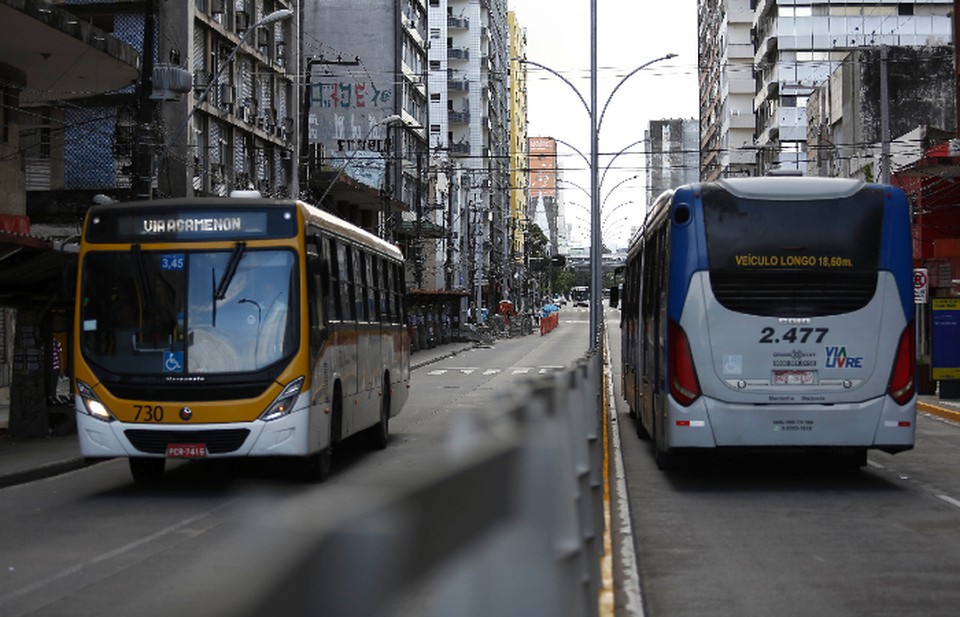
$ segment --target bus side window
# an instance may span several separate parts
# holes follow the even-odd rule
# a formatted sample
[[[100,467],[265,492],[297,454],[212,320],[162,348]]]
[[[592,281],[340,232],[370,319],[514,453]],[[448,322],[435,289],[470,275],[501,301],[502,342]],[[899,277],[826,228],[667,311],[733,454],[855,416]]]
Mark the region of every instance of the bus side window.
[[[336,248],[338,272],[338,278],[340,293],[340,311],[339,315],[341,320],[348,320],[355,319],[353,296],[353,288],[351,284],[349,256],[350,252],[347,246],[338,241],[336,244]]]
[[[393,266],[391,262],[385,261],[383,266],[384,278],[384,292],[386,308],[386,314],[389,315],[389,321],[392,323],[398,323],[399,321],[395,306],[394,293],[394,277]]]
[[[393,323],[393,315],[390,314],[390,262],[385,259],[381,259],[376,262],[380,269],[377,275],[377,285],[380,289],[380,319],[388,323]]]
[[[395,310],[399,323],[406,323],[406,314],[404,304],[404,278],[402,266],[395,263],[392,267],[394,271],[394,279],[392,293],[394,294]]]
[[[355,318],[359,321],[367,321],[366,308],[366,302],[365,298],[366,292],[364,277],[365,270],[363,260],[364,255],[355,247],[351,247],[350,252],[352,260],[353,287],[354,289]]]
[[[366,309],[369,321],[374,322],[379,322],[379,317],[378,306],[376,298],[377,294],[377,286],[375,276],[374,278],[376,256],[369,254],[364,254],[364,281],[366,305]]]
[[[309,245],[307,251],[307,305],[309,321],[311,362],[316,362],[322,336],[324,321],[323,311],[324,312],[322,288],[322,278],[321,274],[322,262],[315,239],[313,244]]]

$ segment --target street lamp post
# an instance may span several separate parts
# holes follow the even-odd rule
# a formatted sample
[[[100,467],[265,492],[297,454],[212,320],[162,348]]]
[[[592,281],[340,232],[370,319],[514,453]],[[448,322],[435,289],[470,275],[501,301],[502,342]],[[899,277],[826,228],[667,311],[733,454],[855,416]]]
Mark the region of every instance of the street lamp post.
[[[154,162],[151,175],[150,184],[158,175],[160,166],[167,157],[171,148],[176,141],[185,131],[197,109],[206,101],[214,85],[219,83],[219,79],[228,66],[232,63],[241,48],[246,42],[249,37],[261,27],[275,22],[291,18],[294,12],[289,9],[280,9],[265,16],[248,28],[242,35],[225,61],[220,64],[215,74],[208,82],[201,95],[191,108],[184,120],[168,142],[164,146],[160,156]]]
[[[521,62],[545,70],[560,79],[572,89],[584,107],[590,119],[590,133],[591,153],[589,162],[591,173],[591,251],[590,322],[589,347],[591,351],[596,349],[601,320],[601,262],[601,240],[599,180],[599,132],[608,107],[614,95],[629,78],[655,63],[676,57],[676,54],[671,53],[651,60],[637,67],[624,76],[616,85],[607,98],[601,113],[597,116],[597,0],[590,1],[591,56],[591,67],[590,102],[588,103],[576,87],[565,77],[553,69],[542,64],[522,58],[517,59]],[[614,159],[636,143],[618,152]]]

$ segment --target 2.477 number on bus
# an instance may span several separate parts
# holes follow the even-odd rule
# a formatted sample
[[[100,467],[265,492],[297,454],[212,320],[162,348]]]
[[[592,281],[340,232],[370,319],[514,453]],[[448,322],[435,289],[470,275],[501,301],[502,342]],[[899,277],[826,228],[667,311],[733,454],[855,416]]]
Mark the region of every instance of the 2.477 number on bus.
[[[794,327],[790,328],[785,332],[778,336],[776,330],[771,327],[765,327],[761,331],[760,343],[778,343],[782,342],[793,343],[805,343],[809,342],[818,343],[822,342],[829,330],[828,328],[798,327]]]

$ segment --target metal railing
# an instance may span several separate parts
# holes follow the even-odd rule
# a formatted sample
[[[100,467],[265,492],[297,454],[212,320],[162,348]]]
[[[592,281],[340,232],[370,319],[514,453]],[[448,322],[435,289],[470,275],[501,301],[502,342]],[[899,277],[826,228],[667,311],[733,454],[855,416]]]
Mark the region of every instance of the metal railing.
[[[323,615],[327,617],[396,616],[396,599],[415,597],[431,614],[444,617],[582,617],[598,615],[604,528],[602,408],[603,354],[591,353],[567,369],[527,381],[502,398],[497,409],[480,409],[464,415],[452,432],[449,460],[437,460],[435,477],[391,495],[371,497],[365,504],[348,506],[323,500],[324,488],[311,492],[311,503],[273,504],[257,519],[260,529],[246,530],[241,537],[259,540],[229,562],[235,570],[230,594],[218,594],[199,606],[217,607],[210,615]]]

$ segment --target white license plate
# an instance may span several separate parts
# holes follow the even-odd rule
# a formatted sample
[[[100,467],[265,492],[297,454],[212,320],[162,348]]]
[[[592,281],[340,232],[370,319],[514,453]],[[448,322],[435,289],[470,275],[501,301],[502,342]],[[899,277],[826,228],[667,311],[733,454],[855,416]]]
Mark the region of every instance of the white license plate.
[[[165,455],[169,458],[181,458],[194,459],[207,457],[207,451],[206,444],[168,444]]]
[[[778,370],[773,372],[773,381],[774,385],[815,385],[817,382],[817,376],[816,371],[810,370]]]

